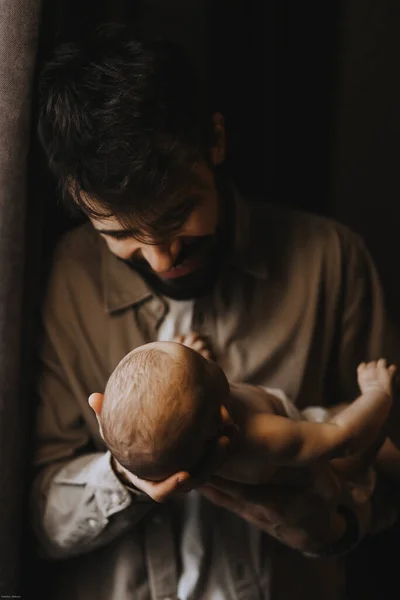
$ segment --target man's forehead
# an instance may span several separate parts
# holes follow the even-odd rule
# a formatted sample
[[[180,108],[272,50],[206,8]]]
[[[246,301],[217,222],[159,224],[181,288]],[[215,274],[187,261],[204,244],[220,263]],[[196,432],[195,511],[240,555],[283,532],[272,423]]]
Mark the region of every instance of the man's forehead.
[[[135,213],[121,217],[114,215],[110,215],[103,217],[89,217],[95,228],[103,232],[106,231],[134,231],[140,233],[144,233],[148,224],[150,229],[156,223],[160,224],[167,223],[172,218],[179,221],[180,216],[187,218],[189,211],[195,207],[201,200],[204,196],[204,190],[192,188],[184,194],[178,194],[173,198],[165,199],[159,210],[149,210],[147,215],[135,215]]]
[[[180,185],[176,185],[165,189],[163,197],[159,197],[154,203],[154,208],[148,211],[145,207],[153,204],[151,200],[142,200],[138,205],[142,207],[139,210],[140,215],[147,212],[155,216],[157,221],[159,220],[168,219],[170,213],[187,203],[192,199],[199,199],[210,191],[213,186],[214,178],[213,171],[204,163],[196,163],[186,174],[181,180]],[[136,218],[134,208],[131,215],[126,214],[123,218],[110,214],[103,216],[101,215],[102,207],[93,199],[86,197],[87,205],[91,208],[88,212],[90,219],[96,228],[107,229],[115,231],[120,230],[142,229],[144,220],[140,217]],[[140,222],[141,226],[136,228],[136,221]],[[85,192],[81,192],[81,195],[85,196]]]
[[[199,196],[192,195],[183,201],[172,204],[166,209],[160,210],[158,215],[154,218],[154,214],[146,215],[138,217],[134,214],[125,216],[120,218],[116,216],[111,216],[103,218],[90,218],[91,222],[97,230],[103,233],[108,232],[128,232],[132,234],[142,235],[152,228],[156,223],[160,225],[168,223],[170,216],[183,207],[184,202],[189,210],[195,203]]]

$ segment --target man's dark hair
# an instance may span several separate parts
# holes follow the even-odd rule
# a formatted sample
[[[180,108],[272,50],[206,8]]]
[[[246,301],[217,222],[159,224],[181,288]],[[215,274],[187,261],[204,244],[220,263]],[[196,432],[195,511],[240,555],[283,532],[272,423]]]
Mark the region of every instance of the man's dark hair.
[[[81,43],[65,43],[57,48],[53,58],[44,67],[40,80],[39,136],[46,153],[50,167],[57,179],[64,201],[71,207],[78,206],[89,216],[100,218],[114,215],[124,224],[133,219],[136,227],[160,234],[160,216],[164,233],[185,217],[192,207],[187,203],[178,203],[174,195],[185,180],[190,183],[193,176],[192,165],[201,160],[209,160],[209,152],[213,142],[212,120],[206,95],[206,87],[180,48],[169,42],[145,43],[133,40],[130,31],[120,27],[103,27]],[[165,216],[171,202],[178,208]]]

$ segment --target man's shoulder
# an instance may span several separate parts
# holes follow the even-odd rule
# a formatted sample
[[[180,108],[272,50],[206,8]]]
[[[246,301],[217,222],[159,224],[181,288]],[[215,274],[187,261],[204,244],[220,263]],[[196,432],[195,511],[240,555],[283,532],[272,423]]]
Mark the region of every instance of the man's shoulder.
[[[102,294],[101,239],[96,236],[90,224],[84,224],[64,234],[57,246],[53,255],[52,264],[47,283],[47,301],[54,306],[62,306],[64,311],[68,303],[76,307],[81,304],[85,306],[99,304]]]
[[[271,243],[276,251],[287,248],[291,248],[295,251],[301,250],[309,253],[316,258],[321,256],[325,259],[342,258],[355,252],[364,251],[364,244],[361,236],[345,225],[332,218],[269,202],[262,202],[258,200],[249,200],[247,204],[249,217],[249,234],[248,239],[252,244],[256,244],[259,249],[265,247],[270,257]]]
[[[56,264],[62,263],[64,267],[72,267],[78,265],[82,266],[87,265],[98,264],[100,255],[100,241],[96,235],[90,223],[85,223],[65,233],[60,240],[57,245],[54,256]]]
[[[312,235],[318,238],[323,237],[327,235],[338,236],[344,239],[348,238],[349,240],[360,238],[357,234],[348,227],[332,218],[283,205],[257,199],[248,199],[246,203],[248,210],[252,227],[264,231],[264,235],[273,228],[277,228],[282,231],[289,230],[293,233]]]

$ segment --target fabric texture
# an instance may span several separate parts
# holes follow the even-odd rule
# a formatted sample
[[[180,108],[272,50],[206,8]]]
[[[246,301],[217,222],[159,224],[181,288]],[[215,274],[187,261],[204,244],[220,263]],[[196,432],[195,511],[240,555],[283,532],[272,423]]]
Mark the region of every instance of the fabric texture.
[[[0,4],[0,458],[0,595],[11,595],[17,591],[20,552],[24,449],[23,445],[26,433],[24,426],[24,409],[22,405],[20,380],[21,366],[22,304],[24,272],[27,156],[29,148],[32,85],[36,55],[40,0],[2,0]]]

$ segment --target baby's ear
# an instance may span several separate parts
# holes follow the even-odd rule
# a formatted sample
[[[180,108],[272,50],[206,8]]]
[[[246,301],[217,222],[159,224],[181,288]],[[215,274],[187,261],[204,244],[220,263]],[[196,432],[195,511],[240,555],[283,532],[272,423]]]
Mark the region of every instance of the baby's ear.
[[[88,400],[89,404],[96,414],[97,417],[99,418],[101,414],[102,407],[104,396],[103,394],[97,393],[92,393]]]

